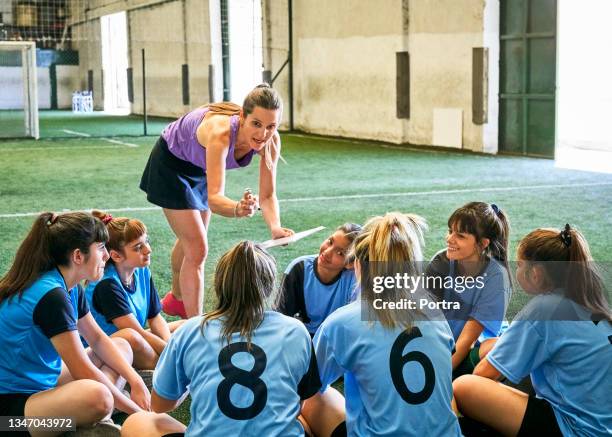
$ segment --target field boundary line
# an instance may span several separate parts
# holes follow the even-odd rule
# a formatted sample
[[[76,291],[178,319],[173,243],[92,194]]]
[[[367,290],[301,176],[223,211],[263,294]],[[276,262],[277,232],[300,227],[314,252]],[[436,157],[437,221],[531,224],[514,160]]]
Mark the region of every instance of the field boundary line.
[[[123,145],[130,147],[138,147],[138,145],[137,144],[129,143],[105,137],[101,137],[100,140],[105,141],[116,144]],[[71,134],[84,137],[91,137],[91,134],[65,129],[63,129],[63,132],[70,134]]]
[[[475,188],[421,191],[393,193],[378,193],[336,196],[321,196],[283,199],[279,199],[279,203],[290,203],[309,202],[323,200],[338,200],[349,199],[372,198],[405,197],[427,196],[439,194],[450,194],[486,192],[499,192],[516,191],[528,189],[551,189],[574,188],[604,186],[612,186],[612,181],[610,182],[603,182],[568,184],[532,185],[509,187],[495,187]],[[153,205],[148,207],[101,208],[101,210],[109,212],[122,212],[149,211],[161,209],[161,208]],[[18,218],[39,215],[43,211],[35,212],[0,214],[0,218]],[[91,209],[77,210],[78,211],[91,211]],[[73,210],[64,210],[61,212],[67,212]]]
[[[115,145],[109,145],[107,146],[60,146],[38,147],[32,147],[10,148],[0,148],[0,152],[8,152],[31,151],[29,150],[35,151],[58,150],[70,150],[93,149],[125,149],[125,146]]]
[[[66,129],[63,129],[63,132],[79,136],[86,137],[91,137],[91,135],[86,133],[79,132]]]

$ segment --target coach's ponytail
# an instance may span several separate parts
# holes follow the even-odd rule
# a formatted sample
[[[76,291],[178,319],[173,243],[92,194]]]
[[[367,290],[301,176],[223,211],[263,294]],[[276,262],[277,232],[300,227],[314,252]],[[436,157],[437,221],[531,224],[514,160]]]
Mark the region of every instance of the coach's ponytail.
[[[108,241],[108,235],[103,223],[90,214],[79,212],[64,213],[59,215],[51,212],[45,212],[37,217],[28,234],[17,250],[14,261],[8,271],[0,280],[0,302],[17,294],[21,295],[42,273],[60,265],[64,266],[69,264],[72,251],[78,248],[83,254],[88,254],[90,245],[95,242],[104,242]]]
[[[204,315],[201,327],[203,333],[207,323],[216,319],[220,319],[223,327],[221,331],[223,340],[229,344],[233,333],[238,333],[246,339],[249,346],[254,331],[264,319],[264,312],[268,305],[270,296],[275,287],[276,265],[274,258],[270,255],[260,246],[250,241],[244,241],[237,244],[222,256],[216,266],[214,278],[214,289],[218,301],[214,310]]]
[[[423,234],[427,227],[424,219],[417,215],[392,212],[382,216],[373,217],[365,224],[361,232],[354,241],[352,255],[359,267],[359,275],[357,279],[361,288],[361,298],[368,307],[368,311],[386,328],[392,329],[399,326],[409,330],[414,319],[415,311],[406,310],[400,311],[377,308],[373,301],[381,298],[380,294],[376,293],[373,286],[376,277],[394,277],[398,274],[406,274],[416,277],[421,274],[421,264],[423,260]],[[408,290],[398,287],[392,287],[385,290],[384,300],[399,302],[404,298],[410,298]]]
[[[229,116],[239,115],[241,110],[240,106],[232,102],[220,102],[216,103],[211,103],[206,105],[211,113]]]
[[[532,231],[520,241],[517,251],[518,258],[529,262],[538,263],[542,266],[552,287],[564,289],[566,297],[588,309],[594,316],[612,322],[609,304],[606,299],[605,284],[591,255],[588,243],[581,232],[566,225],[565,229],[561,230],[548,228],[542,228]]]

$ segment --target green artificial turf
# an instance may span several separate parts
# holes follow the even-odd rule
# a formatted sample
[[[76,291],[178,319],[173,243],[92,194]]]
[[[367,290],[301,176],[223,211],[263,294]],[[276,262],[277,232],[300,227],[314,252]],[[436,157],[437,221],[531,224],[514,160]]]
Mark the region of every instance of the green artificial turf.
[[[90,113],[73,113],[69,110],[40,110],[39,115],[39,131],[41,139],[60,138],[97,137],[144,136],[144,123],[142,115],[129,115],[125,116],[109,115],[101,111],[97,111]],[[0,138],[19,137],[23,135],[24,129],[24,112],[20,110],[0,110]],[[159,135],[171,119],[160,117],[147,117],[147,135]]]
[[[596,260],[611,262],[612,235],[608,232],[612,227],[612,175],[557,169],[551,160],[502,156],[491,156],[427,150],[418,151],[370,142],[284,134],[282,154],[288,164],[280,163],[278,171],[278,189],[283,225],[298,231],[321,225],[327,226],[327,230],[289,246],[271,249],[277,260],[280,273],[294,257],[317,252],[320,243],[334,227],[348,221],[362,223],[372,216],[395,210],[420,214],[427,219],[430,229],[426,237],[426,256],[430,256],[445,246],[446,220],[454,209],[469,201],[495,202],[507,213],[511,222],[511,252],[512,258],[519,239],[534,228],[544,226],[562,227],[567,221],[584,232]],[[115,138],[138,147],[131,147],[96,138],[0,141],[0,275],[6,271],[20,242],[28,231],[34,217],[19,214],[49,210],[55,211],[96,208],[107,209],[136,208],[131,211],[115,211],[114,216],[126,215],[140,219],[148,226],[153,250],[152,270],[160,293],[165,294],[170,288],[169,256],[174,237],[160,209],[138,210],[152,207],[138,187],[141,173],[156,138]],[[209,231],[210,250],[206,266],[206,308],[210,309],[214,302],[209,288],[216,259],[241,239],[266,240],[270,236],[260,214],[250,219],[232,219],[214,216]],[[257,189],[258,164],[245,169],[228,171],[226,191],[231,198],[238,199],[246,186]],[[527,300],[522,292],[515,292],[508,312],[511,317]],[[82,131],[103,133],[101,125],[83,126]],[[186,406],[177,415],[182,420],[189,420]]]

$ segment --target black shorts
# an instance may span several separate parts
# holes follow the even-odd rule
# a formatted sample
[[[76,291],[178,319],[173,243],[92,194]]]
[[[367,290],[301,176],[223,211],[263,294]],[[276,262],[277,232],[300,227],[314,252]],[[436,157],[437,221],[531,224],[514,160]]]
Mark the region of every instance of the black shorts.
[[[548,401],[533,396],[529,396],[526,410],[517,436],[545,435],[548,436],[562,436],[562,434],[552,407]]]
[[[0,416],[24,416],[25,405],[27,401],[34,393],[11,393],[9,394],[0,394]]]
[[[344,421],[338,425],[334,430],[331,435],[331,437],[347,437],[347,433],[346,422]]]
[[[330,437],[347,437],[347,433],[346,422],[344,421],[338,425],[331,434],[331,436]],[[305,437],[314,437],[313,435],[308,433],[309,432],[305,432]],[[166,437],[168,436],[163,436]]]
[[[517,436],[530,436],[534,435],[557,436],[562,436],[557,420],[551,405],[548,401],[531,396],[529,396],[525,413],[519,430]],[[461,429],[463,435],[467,437],[494,436],[502,436],[497,431],[482,423],[468,417],[460,417],[459,422]]]
[[[0,394],[0,416],[18,416],[23,417],[24,415],[25,405],[27,401],[34,393],[12,393],[10,394]],[[23,430],[4,433],[0,431],[0,435],[6,435],[10,437],[30,437],[30,432]]]
[[[186,209],[203,211],[208,209],[207,182],[204,169],[177,157],[169,151],[166,141],[160,136],[152,150],[141,179],[140,188],[147,193],[147,201],[164,208],[181,210]]]

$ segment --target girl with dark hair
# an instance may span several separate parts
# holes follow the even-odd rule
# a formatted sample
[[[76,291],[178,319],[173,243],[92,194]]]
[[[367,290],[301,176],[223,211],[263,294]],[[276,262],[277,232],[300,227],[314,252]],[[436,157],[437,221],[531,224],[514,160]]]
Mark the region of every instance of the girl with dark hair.
[[[106,336],[91,315],[80,284],[82,280],[98,281],[103,273],[108,254],[105,247],[108,235],[103,223],[89,214],[77,212],[58,215],[50,212],[39,215],[19,248],[14,261],[8,272],[0,280],[0,351],[0,416],[73,416],[77,426],[92,424],[109,415],[114,407],[128,413],[150,408],[150,395],[142,380],[131,367],[131,351],[126,341],[120,339],[113,341]],[[131,400],[120,391],[120,382],[124,377],[131,386]],[[85,351],[79,339],[79,333],[92,346]]]
[[[215,270],[214,289],[218,301],[214,310],[200,317],[190,319],[172,336],[160,359],[154,374],[152,404],[154,412],[166,412],[174,409],[182,402],[188,390],[191,395],[191,421],[187,427],[164,414],[140,413],[129,417],[123,426],[122,435],[143,437],[185,432],[186,435],[255,435],[302,436],[308,426],[300,417],[300,402],[316,394],[321,386],[312,344],[306,328],[297,320],[267,309],[275,282],[276,266],[274,259],[261,247],[251,242],[240,242],[222,256]]]
[[[473,371],[474,367],[490,349],[501,332],[512,290],[508,266],[508,248],[509,224],[506,214],[497,205],[480,202],[470,202],[453,212],[448,221],[447,248],[435,255],[427,269],[428,283],[438,298],[446,304],[443,310],[452,331],[456,344],[452,359],[454,378]]]
[[[534,296],[515,318],[487,356],[478,364],[473,375],[467,375],[455,380],[454,387],[457,406],[463,415],[505,435],[570,435],[599,436],[612,434],[612,410],[609,403],[612,390],[612,319],[603,281],[594,265],[587,242],[580,232],[566,224],[565,229],[536,229],[522,239],[517,250],[517,280],[525,292]],[[517,384],[524,376],[530,375],[536,396],[531,396],[495,381],[502,376]]]
[[[304,323],[312,337],[321,323],[336,309],[349,303],[354,300],[355,284],[355,277],[352,264],[352,260],[349,255],[351,244],[361,230],[361,226],[353,223],[345,223],[337,228],[334,233],[324,240],[320,247],[318,255],[308,255],[297,258],[290,263],[286,270],[281,283],[281,292],[276,306],[278,311],[286,315],[298,318]]]
[[[254,88],[246,97],[242,106],[227,102],[211,104],[196,109],[167,126],[153,149],[141,179],[140,188],[146,192],[149,201],[161,207],[177,239],[172,252],[172,290],[164,298],[161,304],[165,313],[186,318],[202,314],[204,298],[204,264],[208,251],[207,231],[212,213],[235,218],[254,216],[259,204],[273,239],[292,235],[292,230],[281,227],[280,213],[276,192],[276,172],[281,146],[277,129],[282,115],[282,101],[279,94],[265,83]],[[256,154],[260,155],[259,174],[259,197],[247,191],[238,202],[225,196],[225,171],[247,166]]]
[[[339,436],[347,433],[352,436],[390,435],[397,436],[443,435],[450,436],[461,435],[457,419],[452,410],[451,352],[454,342],[448,325],[441,314],[432,319],[432,313],[410,306],[398,308],[394,305],[406,302],[420,302],[428,295],[422,290],[414,293],[403,286],[391,286],[381,293],[374,286],[380,278],[392,279],[399,275],[418,277],[422,274],[424,218],[411,214],[389,213],[369,220],[353,243],[355,269],[360,288],[360,299],[336,310],[321,324],[313,340],[323,387],[322,393],[306,401],[302,411],[316,436]],[[330,385],[343,375],[346,400]]]
[[[159,357],[172,333],[183,321],[167,323],[161,314],[161,306],[149,267],[151,260],[151,251],[146,226],[140,220],[123,217],[115,217],[101,211],[93,211],[92,214],[103,222],[108,230],[109,240],[106,246],[109,252],[109,258],[101,281],[88,283],[85,294],[93,316],[106,334],[112,337],[121,337],[129,342],[133,352],[133,366],[138,369],[154,369]],[[147,323],[150,329],[146,329]]]

